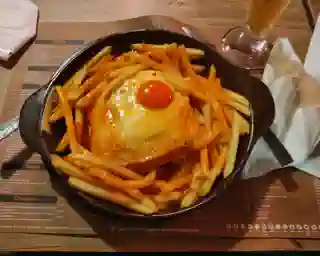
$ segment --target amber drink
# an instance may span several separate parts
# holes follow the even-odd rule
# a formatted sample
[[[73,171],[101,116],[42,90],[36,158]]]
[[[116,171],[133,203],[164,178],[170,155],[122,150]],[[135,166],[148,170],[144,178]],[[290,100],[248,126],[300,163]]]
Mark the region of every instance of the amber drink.
[[[268,33],[273,27],[280,17],[282,13],[290,3],[290,0],[251,0],[251,4],[246,24],[250,29],[253,35],[257,37],[265,37]]]

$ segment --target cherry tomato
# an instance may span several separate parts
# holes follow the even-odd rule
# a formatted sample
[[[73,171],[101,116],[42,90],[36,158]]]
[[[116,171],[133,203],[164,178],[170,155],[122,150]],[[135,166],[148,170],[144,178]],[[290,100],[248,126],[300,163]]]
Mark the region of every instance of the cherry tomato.
[[[147,108],[154,109],[165,108],[169,106],[172,100],[173,96],[173,92],[171,88],[165,83],[161,81],[156,80],[154,81],[150,81],[148,82],[144,85],[138,88],[137,93],[137,102]]]

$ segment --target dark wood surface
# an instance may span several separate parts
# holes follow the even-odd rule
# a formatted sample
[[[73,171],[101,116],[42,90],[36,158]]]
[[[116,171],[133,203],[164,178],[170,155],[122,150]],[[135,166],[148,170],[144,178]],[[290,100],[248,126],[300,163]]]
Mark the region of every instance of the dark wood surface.
[[[313,16],[314,21],[316,21],[318,17],[318,16],[320,13],[320,1],[316,0],[307,0],[307,5],[310,9]]]
[[[133,233],[123,233],[108,235],[101,234],[85,236],[77,235],[27,234],[22,232],[10,233],[5,233],[0,230],[0,249],[7,250],[61,250],[76,251],[80,250],[93,251],[187,251],[195,250],[199,251],[214,250],[222,251],[229,250],[298,250],[305,249],[320,250],[320,242],[315,239],[262,238],[255,238],[243,236],[225,238],[216,236],[169,236],[149,233],[145,234]],[[199,1],[189,0],[171,1],[167,0],[159,1],[109,1],[95,0],[91,2],[74,0],[60,1],[34,0],[40,7],[40,22],[48,27],[55,26],[61,22],[66,26],[70,26],[68,39],[78,39],[77,29],[74,29],[80,21],[95,22],[97,27],[103,27],[105,21],[110,21],[147,14],[165,14],[194,25],[202,29],[206,35],[213,41],[218,40],[225,30],[233,26],[242,24],[245,16],[245,6],[241,0],[203,0]],[[275,33],[289,37],[301,58],[305,55],[311,33],[305,10],[300,0],[292,0],[292,4],[283,17]],[[0,106],[5,103],[5,98],[13,100],[12,95],[16,95],[21,88],[18,84],[24,79],[30,84],[46,82],[50,75],[34,71],[29,71],[26,78],[22,78],[19,74],[25,74],[28,66],[35,64],[32,56],[24,55],[12,70],[0,68],[1,79],[0,84],[6,93],[0,95]],[[67,47],[58,49],[54,47],[47,49],[47,55],[42,55],[40,60],[47,64],[56,65],[60,59],[72,50]],[[3,119],[8,118],[18,112],[19,106],[10,106],[1,117]],[[99,35],[100,32],[88,30],[86,41]],[[311,4],[315,13],[320,10],[320,5],[315,2],[319,0],[313,0]],[[42,32],[43,39],[50,38],[52,31]],[[0,149],[0,157],[10,145],[11,141]],[[57,33],[55,37],[66,38],[66,34]],[[33,54],[37,52],[37,47],[43,47],[38,45],[32,49]]]

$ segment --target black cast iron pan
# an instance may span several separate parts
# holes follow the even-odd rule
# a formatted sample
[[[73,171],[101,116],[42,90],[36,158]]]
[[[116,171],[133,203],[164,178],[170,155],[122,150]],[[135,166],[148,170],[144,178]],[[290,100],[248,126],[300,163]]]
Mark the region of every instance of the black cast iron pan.
[[[214,64],[217,71],[217,76],[221,78],[222,85],[246,97],[250,103],[251,107],[251,131],[250,135],[241,138],[238,151],[235,170],[226,180],[220,178],[207,196],[198,200],[196,204],[188,208],[181,209],[174,206],[168,210],[151,215],[143,215],[114,204],[93,197],[74,189],[68,188],[72,192],[80,195],[79,200],[87,200],[94,206],[101,208],[109,212],[117,215],[135,217],[153,218],[160,217],[167,217],[188,211],[201,205],[209,201],[221,193],[241,172],[245,163],[247,160],[253,147],[260,136],[264,134],[272,124],[274,118],[275,112],[273,99],[267,87],[259,80],[250,76],[246,71],[232,65],[225,60],[215,51],[207,45],[192,38],[176,33],[163,30],[142,30],[125,33],[113,34],[90,43],[76,52],[68,59],[63,64],[55,73],[49,83],[43,88],[39,90],[26,101],[21,111],[20,130],[21,136],[26,144],[33,150],[41,154],[42,158],[50,173],[62,173],[51,166],[50,154],[58,140],[56,139],[64,132],[65,128],[64,122],[60,122],[53,130],[55,131],[53,135],[49,136],[41,131],[42,116],[48,99],[55,96],[54,89],[55,85],[59,85],[63,84],[85,63],[104,47],[108,45],[112,46],[112,55],[118,55],[129,50],[132,43],[139,43],[143,42],[147,43],[156,44],[170,43],[175,42],[189,47],[202,49],[205,53],[205,57],[198,62],[208,68],[203,72],[206,74],[210,65]],[[67,178],[63,175],[57,175],[59,181],[67,186]]]

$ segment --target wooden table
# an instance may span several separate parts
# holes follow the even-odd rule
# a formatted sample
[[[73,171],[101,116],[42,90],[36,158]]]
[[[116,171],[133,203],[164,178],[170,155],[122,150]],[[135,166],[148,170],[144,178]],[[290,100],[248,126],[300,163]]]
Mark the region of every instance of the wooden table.
[[[306,6],[309,7],[309,11],[312,17],[311,17],[315,23],[317,19],[319,14],[320,14],[320,2],[316,0],[307,0],[306,2]]]
[[[40,23],[63,22],[96,22],[111,21],[143,15],[162,14],[171,16],[202,29],[206,35],[214,41],[218,40],[221,32],[231,27],[242,23],[245,16],[245,6],[241,0],[163,0],[159,1],[153,0],[93,0],[89,1],[83,0],[58,0],[54,1],[40,0],[33,0],[40,8]],[[121,236],[104,239],[97,237],[75,237],[58,235],[18,234],[0,234],[0,240],[5,241],[5,249],[10,250],[80,250],[109,251],[116,250],[123,251],[138,250],[142,251],[173,250],[204,250],[282,250],[320,249],[320,241],[311,240],[283,239],[244,239],[202,238],[187,237],[181,238],[156,237],[152,235],[136,237]],[[289,37],[299,55],[303,57],[306,52],[311,33],[304,7],[301,0],[292,0],[290,7],[284,15],[275,33]],[[3,67],[0,71],[3,75],[2,83],[10,79],[10,74]],[[314,0],[309,7],[313,6],[314,12],[320,11],[320,5]],[[0,95],[0,106],[3,101]],[[107,244],[109,240],[112,247]]]

